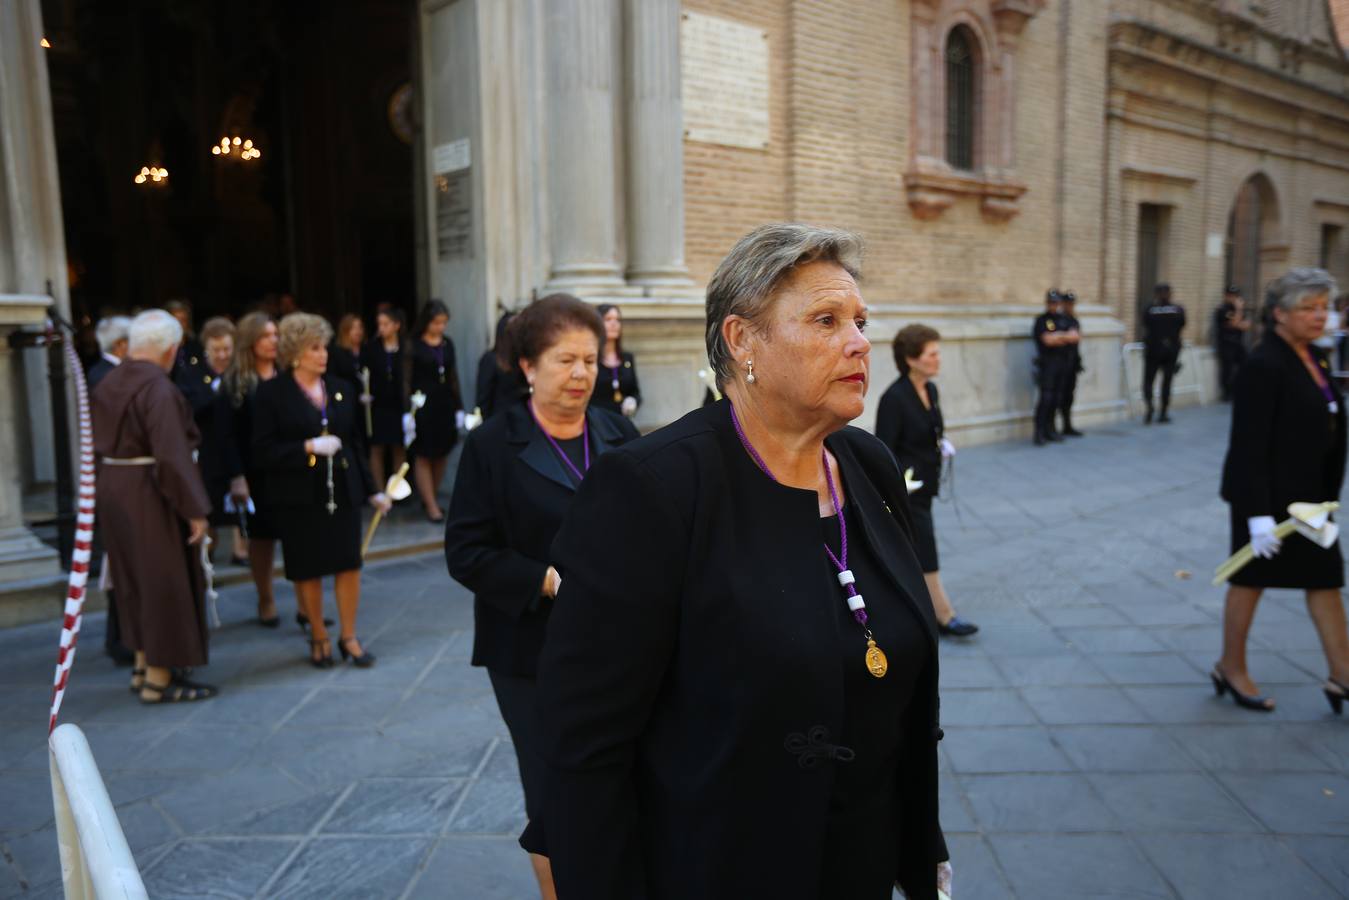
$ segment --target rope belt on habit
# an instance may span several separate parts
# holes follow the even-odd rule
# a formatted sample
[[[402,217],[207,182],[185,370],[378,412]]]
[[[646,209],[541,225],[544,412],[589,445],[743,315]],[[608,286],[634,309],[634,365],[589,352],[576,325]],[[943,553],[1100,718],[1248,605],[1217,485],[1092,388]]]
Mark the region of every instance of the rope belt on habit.
[[[139,456],[141,457],[119,458],[101,457],[101,464],[115,466],[148,466],[156,464],[155,458],[151,456]]]

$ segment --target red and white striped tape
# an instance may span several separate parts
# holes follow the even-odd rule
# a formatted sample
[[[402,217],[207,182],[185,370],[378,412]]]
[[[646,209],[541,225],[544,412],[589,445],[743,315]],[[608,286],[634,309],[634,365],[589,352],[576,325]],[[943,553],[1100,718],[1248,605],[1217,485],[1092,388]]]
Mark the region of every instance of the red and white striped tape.
[[[76,526],[73,553],[58,654],[50,714],[49,733],[55,728],[75,657],[77,639],[80,630],[91,556],[95,513],[95,476],[92,429],[87,386],[83,370],[73,346],[73,340],[64,337],[65,358],[75,387],[79,426],[80,468]],[[54,332],[54,326],[48,322],[49,333]]]

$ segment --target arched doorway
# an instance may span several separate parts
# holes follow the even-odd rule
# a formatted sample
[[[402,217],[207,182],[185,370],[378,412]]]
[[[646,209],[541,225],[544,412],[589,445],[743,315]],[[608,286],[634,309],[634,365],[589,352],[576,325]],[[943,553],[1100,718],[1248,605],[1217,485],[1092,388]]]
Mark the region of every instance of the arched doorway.
[[[1287,248],[1279,240],[1279,213],[1277,195],[1269,178],[1260,172],[1248,177],[1238,191],[1229,219],[1226,244],[1225,282],[1239,287],[1249,309],[1257,314],[1262,307],[1265,282],[1276,276],[1281,265],[1286,262]]]

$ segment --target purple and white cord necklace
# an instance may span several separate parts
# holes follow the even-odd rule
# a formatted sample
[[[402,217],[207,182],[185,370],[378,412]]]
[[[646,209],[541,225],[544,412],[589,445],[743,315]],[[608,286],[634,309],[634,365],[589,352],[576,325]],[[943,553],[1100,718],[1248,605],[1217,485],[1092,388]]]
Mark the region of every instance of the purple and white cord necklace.
[[[878,647],[868,624],[868,617],[863,597],[856,589],[854,573],[848,568],[848,539],[846,519],[833,479],[826,451],[822,449],[821,458],[833,508],[838,519],[841,537],[841,553],[836,555],[825,541],[824,547],[830,561],[838,570],[837,578],[845,592],[847,605],[854,618],[863,629],[863,635],[866,642],[865,662],[868,672],[876,678],[884,677],[888,669],[888,661],[883,651]],[[744,448],[761,470],[774,482],[779,482],[747,437],[733,406],[730,406],[731,418],[737,434]]]
[[[578,482],[583,481],[585,472],[590,468],[590,446],[588,436],[588,421],[583,418],[583,428],[582,432],[583,446],[583,463],[584,469],[578,469],[559,444],[548,432],[534,410],[532,398],[528,403],[531,414],[537,426],[557,454],[560,459],[575,477]]]

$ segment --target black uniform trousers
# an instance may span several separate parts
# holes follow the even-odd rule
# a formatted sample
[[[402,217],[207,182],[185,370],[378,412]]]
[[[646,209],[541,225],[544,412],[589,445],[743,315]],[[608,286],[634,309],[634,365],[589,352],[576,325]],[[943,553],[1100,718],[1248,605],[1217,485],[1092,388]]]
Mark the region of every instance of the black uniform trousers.
[[[1071,412],[1075,397],[1075,391],[1079,373],[1078,368],[1079,364],[1078,360],[1073,360],[1068,367],[1063,379],[1060,400],[1058,410],[1062,417],[1064,432],[1072,428]]]
[[[1034,418],[1036,435],[1044,436],[1054,432],[1054,418],[1062,403],[1067,389],[1067,382],[1071,366],[1071,360],[1065,356],[1041,355],[1038,360],[1037,378],[1039,395]]]
[[[1166,414],[1170,403],[1172,379],[1177,368],[1178,355],[1146,355],[1143,385],[1143,397],[1148,411],[1153,409],[1153,392],[1156,376],[1160,371],[1162,378],[1160,404],[1162,413]]]

